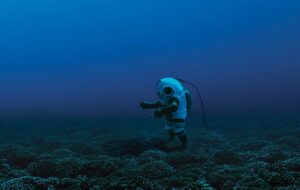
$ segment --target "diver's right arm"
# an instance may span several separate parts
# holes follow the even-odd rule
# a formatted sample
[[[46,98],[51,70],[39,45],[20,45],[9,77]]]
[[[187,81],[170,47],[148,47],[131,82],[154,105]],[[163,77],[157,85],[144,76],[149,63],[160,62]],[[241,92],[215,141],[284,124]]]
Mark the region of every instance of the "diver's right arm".
[[[161,105],[160,101],[154,102],[147,102],[145,101],[140,103],[140,107],[143,109],[146,109],[159,108],[161,107]]]

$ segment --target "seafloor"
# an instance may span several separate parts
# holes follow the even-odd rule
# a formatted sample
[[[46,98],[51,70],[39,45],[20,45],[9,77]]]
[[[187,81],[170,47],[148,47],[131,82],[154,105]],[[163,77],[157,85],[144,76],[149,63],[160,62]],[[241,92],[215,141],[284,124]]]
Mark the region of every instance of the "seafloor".
[[[136,189],[140,190],[179,189],[220,189],[233,190],[262,189],[295,190],[300,188],[300,123],[298,119],[270,118],[241,118],[237,119],[233,117],[229,119],[224,118],[209,121],[213,129],[207,130],[201,127],[201,119],[195,118],[190,120],[187,128],[190,144],[188,150],[171,151],[164,148],[163,143],[167,136],[163,128],[163,122],[152,118],[82,118],[28,119],[1,118],[0,123],[0,190],[59,190],[64,189],[75,190],[79,189],[86,190],[111,190]]]

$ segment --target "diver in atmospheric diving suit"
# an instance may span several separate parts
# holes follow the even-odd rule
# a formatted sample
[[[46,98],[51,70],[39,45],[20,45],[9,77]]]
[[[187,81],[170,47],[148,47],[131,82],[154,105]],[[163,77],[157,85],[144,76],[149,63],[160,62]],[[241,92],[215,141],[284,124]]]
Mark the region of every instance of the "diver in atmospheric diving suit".
[[[182,144],[182,148],[186,148],[188,141],[187,137],[185,133],[185,127],[186,123],[185,122],[187,115],[191,108],[191,95],[188,90],[186,90],[180,82],[174,78],[163,78],[158,81],[156,88],[157,94],[159,96],[160,100],[156,102],[141,102],[140,106],[143,109],[157,108],[154,112],[154,117],[160,118],[164,116],[165,124],[165,128],[168,133],[169,137],[167,145],[177,136]]]

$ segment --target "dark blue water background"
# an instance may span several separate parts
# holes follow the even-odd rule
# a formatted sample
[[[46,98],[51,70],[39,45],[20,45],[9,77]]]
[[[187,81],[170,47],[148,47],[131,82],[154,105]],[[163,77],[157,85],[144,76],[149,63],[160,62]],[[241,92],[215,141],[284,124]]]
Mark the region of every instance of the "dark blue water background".
[[[138,105],[141,100],[156,99],[154,87],[159,78],[165,76],[178,76],[194,82],[198,85],[202,93],[208,112],[226,112],[230,111],[243,112],[285,113],[298,111],[300,103],[300,0],[284,0],[206,1],[144,1],[132,0],[128,1],[114,0],[47,0],[43,1],[33,0],[0,0],[0,110],[1,114],[112,114],[140,114]],[[197,111],[199,104],[194,98],[195,106],[193,110]]]

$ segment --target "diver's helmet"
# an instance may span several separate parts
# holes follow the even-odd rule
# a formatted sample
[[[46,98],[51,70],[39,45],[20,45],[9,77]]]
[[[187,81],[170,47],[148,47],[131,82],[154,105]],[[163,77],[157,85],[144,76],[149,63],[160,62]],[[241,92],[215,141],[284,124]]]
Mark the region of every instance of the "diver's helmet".
[[[163,78],[158,81],[156,88],[157,94],[159,96],[161,104],[164,106],[168,105],[170,99],[173,98],[177,98],[179,101],[179,107],[176,112],[173,112],[172,115],[173,118],[184,119],[186,118],[187,112],[187,106],[186,93],[188,92],[179,81],[174,78]]]
[[[172,97],[178,97],[180,100],[179,96],[180,98],[185,89],[179,81],[173,78],[163,78],[159,80],[156,87],[157,94],[159,97],[161,101],[161,103],[168,103],[165,101],[167,101]]]

